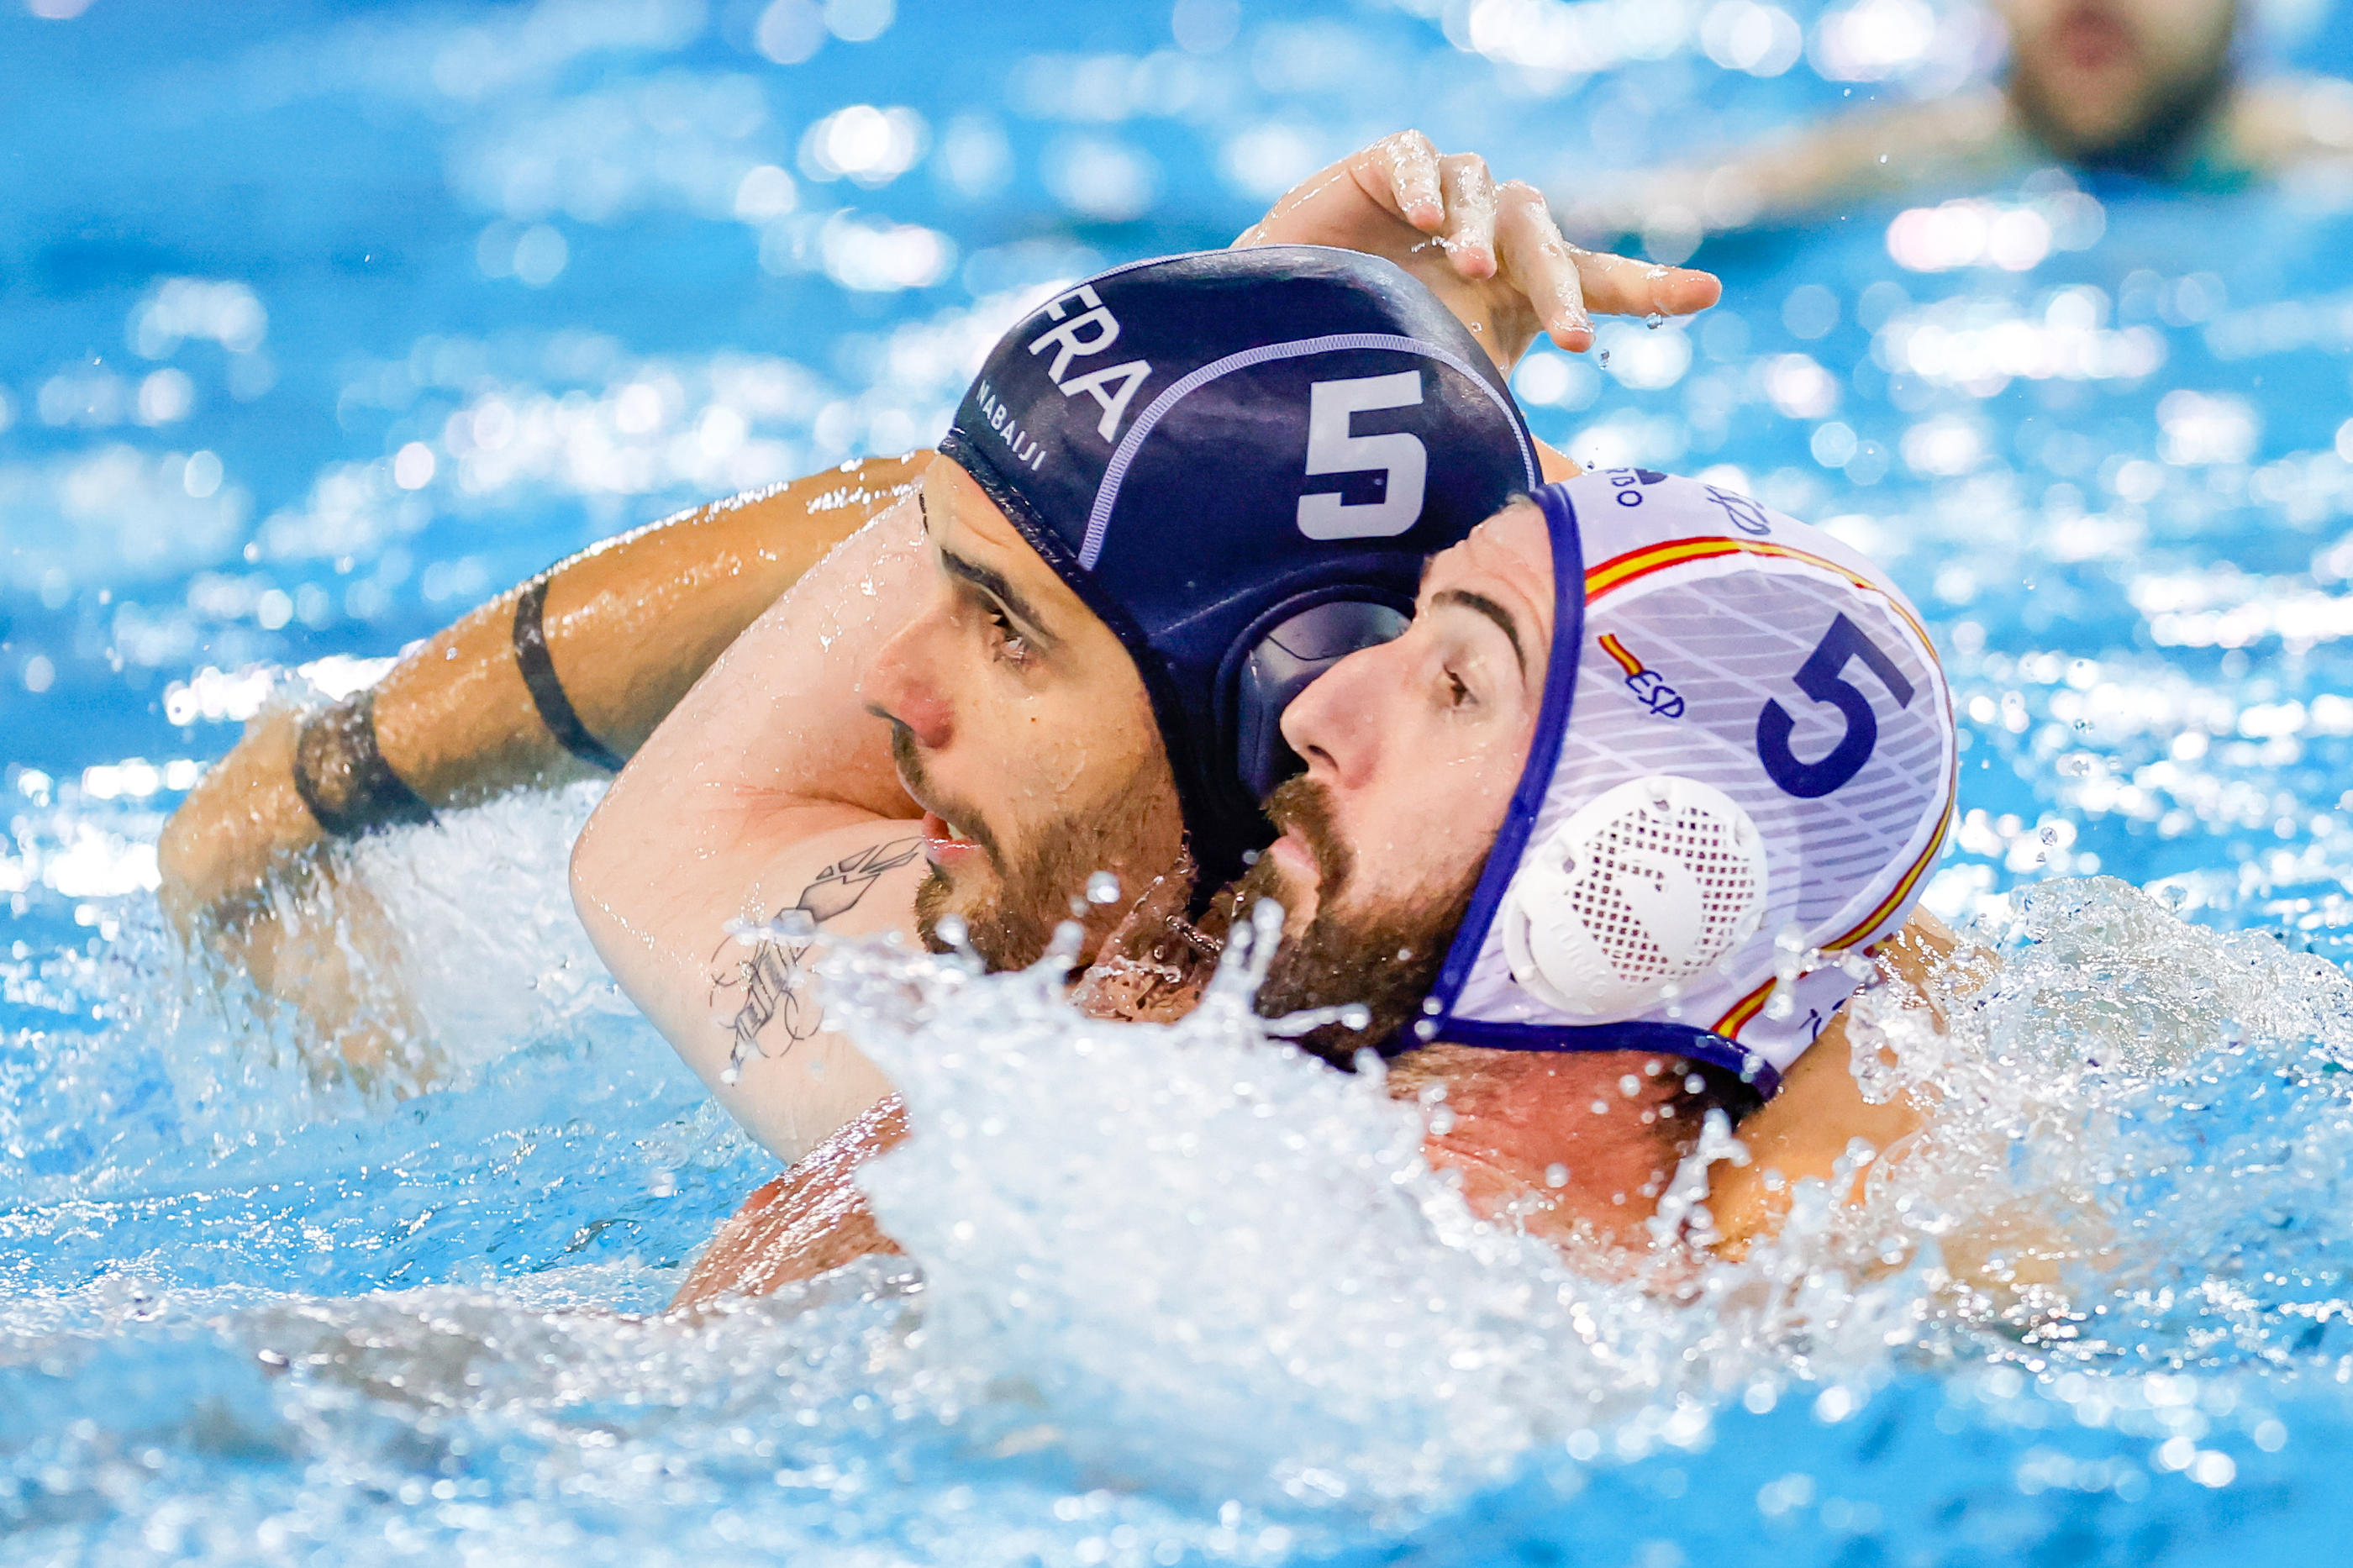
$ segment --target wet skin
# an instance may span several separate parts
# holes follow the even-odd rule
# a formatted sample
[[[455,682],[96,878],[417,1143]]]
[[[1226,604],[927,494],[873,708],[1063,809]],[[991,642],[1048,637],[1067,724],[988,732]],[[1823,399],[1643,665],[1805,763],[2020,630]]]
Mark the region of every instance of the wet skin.
[[[602,956],[627,990],[747,1130],[785,1160],[797,1159],[886,1091],[881,1074],[828,1028],[811,974],[814,934],[916,933],[920,915],[959,917],[985,955],[1001,963],[1033,955],[1094,870],[1111,870],[1134,900],[1177,858],[1174,790],[1134,663],[960,470],[938,462],[923,477],[921,505],[895,509],[816,568],[744,634],[648,742],[585,834],[574,862],[574,899]],[[1566,348],[1590,341],[1589,310],[1689,312],[1715,301],[1715,279],[1566,247],[1527,187],[1496,184],[1475,156],[1439,154],[1419,132],[1400,132],[1313,176],[1238,243],[1335,243],[1388,258],[1430,287],[1507,370],[1538,331]],[[1122,918],[1118,904],[1103,908],[1097,928]]]
[[[918,940],[918,890],[933,878],[994,963],[1034,957],[1019,945],[1065,915],[1091,870],[1108,867],[1140,887],[1177,855],[1180,835],[1173,786],[1134,662],[960,469],[941,458],[924,471],[921,489],[810,572],[729,649],[617,781],[574,855],[575,900],[604,961],[732,1113],[774,1152],[794,1161],[888,1092],[881,1073],[828,1025],[813,971],[819,936],[892,933]],[[1060,822],[1070,813],[1093,814],[1084,837]],[[1054,858],[1071,849],[1089,862],[1073,868]],[[1008,891],[1021,918],[999,918]],[[731,939],[730,921],[763,928]]]
[[[995,967],[1031,963],[1094,871],[1109,871],[1124,888],[1139,888],[1176,865],[1183,828],[1173,776],[1134,659],[960,467],[942,458],[926,472],[920,492],[930,591],[876,657],[862,688],[870,710],[889,723],[901,784],[920,808],[930,877],[917,904],[927,940],[944,914],[963,920],[976,946]],[[1090,924],[1088,953],[1119,916],[1115,907],[1083,903]]]

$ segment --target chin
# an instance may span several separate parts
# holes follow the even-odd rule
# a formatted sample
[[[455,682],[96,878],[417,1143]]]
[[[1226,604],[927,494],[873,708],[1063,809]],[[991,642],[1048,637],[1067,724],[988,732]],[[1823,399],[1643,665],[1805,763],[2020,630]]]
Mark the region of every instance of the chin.
[[[976,901],[968,888],[960,888],[956,879],[934,865],[918,886],[913,899],[917,933],[926,948],[934,952],[953,952],[954,945],[941,938],[937,930],[941,921],[952,916],[965,922],[969,932],[986,919],[971,907]]]
[[[1037,911],[1011,908],[1003,887],[993,873],[968,867],[952,877],[934,867],[916,891],[915,909],[917,933],[927,948],[938,953],[955,950],[939,936],[938,924],[952,915],[965,923],[966,942],[991,972],[1025,968],[1041,959],[1060,917],[1059,908]]]

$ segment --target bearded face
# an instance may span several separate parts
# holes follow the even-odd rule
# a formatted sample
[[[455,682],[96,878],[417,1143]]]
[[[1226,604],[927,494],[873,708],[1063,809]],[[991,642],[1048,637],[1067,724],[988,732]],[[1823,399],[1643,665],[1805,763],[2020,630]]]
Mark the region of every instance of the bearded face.
[[[950,869],[935,863],[915,894],[918,933],[932,951],[945,952],[953,945],[940,934],[941,921],[951,914],[963,921],[969,943],[992,970],[1025,967],[1043,957],[1057,924],[1072,917],[1073,900],[1092,914],[1082,897],[1091,875],[1109,868],[1145,866],[1167,859],[1176,808],[1165,759],[1155,747],[1129,775],[1112,782],[1105,800],[1065,808],[1042,820],[1011,825],[945,797],[924,774],[921,752],[902,729],[893,734],[893,753],[902,779],[980,847],[982,864]]]
[[[1267,813],[1277,826],[1303,843],[1316,865],[1315,913],[1304,931],[1285,939],[1258,994],[1258,1011],[1270,1018],[1305,1009],[1362,1004],[1371,1015],[1365,1028],[1328,1024],[1298,1039],[1303,1048],[1343,1068],[1364,1047],[1378,1048],[1418,1017],[1479,879],[1483,855],[1452,876],[1405,891],[1376,897],[1365,887],[1353,852],[1336,829],[1327,787],[1303,775],[1282,785],[1268,801]],[[1303,889],[1285,887],[1286,876],[1273,856],[1262,857],[1221,900],[1232,913],[1244,918],[1261,898],[1296,908]]]

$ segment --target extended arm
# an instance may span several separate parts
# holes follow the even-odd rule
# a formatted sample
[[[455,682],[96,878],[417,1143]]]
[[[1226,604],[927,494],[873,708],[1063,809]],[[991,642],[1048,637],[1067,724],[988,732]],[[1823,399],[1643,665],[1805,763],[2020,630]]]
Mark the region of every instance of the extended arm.
[[[324,711],[270,710],[206,777],[167,824],[159,848],[162,905],[184,937],[204,955],[304,1013],[347,1065],[365,1077],[399,1066],[403,1088],[430,1074],[430,1050],[406,1022],[397,983],[389,981],[398,933],[378,929],[364,890],[349,885],[324,850],[339,838],[480,802],[509,790],[597,776],[632,752],[732,638],[835,544],[902,492],[924,455],[847,465],[757,497],[716,503],[650,526],[580,554],[475,611],[407,656],[371,689]]]
[[[374,818],[324,752],[352,748],[332,728],[351,729],[364,711],[376,756],[425,810],[468,806],[517,787],[549,785],[599,775],[630,754],[734,637],[830,549],[904,491],[926,454],[848,465],[762,495],[707,505],[596,546],[481,606],[408,655],[368,691],[341,705],[342,720],[307,725],[314,775],[308,789],[349,834],[398,816]],[[331,837],[295,777],[297,741],[311,716],[280,710],[268,714],[201,782],[167,824],[159,847],[164,907],[185,931],[205,913],[227,913]],[[562,739],[546,721],[551,710],[572,721]]]
[[[1767,138],[1761,145],[1712,163],[1598,176],[1577,188],[1554,193],[1565,230],[1592,243],[1614,243],[1623,236],[1680,230],[1691,241],[1706,233],[1783,225],[1833,209],[1841,202],[1868,201],[1987,176],[2021,159],[2026,152],[2000,94],[1988,89],[1932,103],[1860,112]]]

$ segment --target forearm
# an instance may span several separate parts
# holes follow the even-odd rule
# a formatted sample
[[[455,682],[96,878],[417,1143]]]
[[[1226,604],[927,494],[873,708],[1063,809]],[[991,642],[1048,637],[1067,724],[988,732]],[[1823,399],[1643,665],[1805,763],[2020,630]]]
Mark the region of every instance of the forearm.
[[[755,499],[720,502],[655,524],[578,555],[470,614],[407,656],[375,687],[326,717],[272,711],[210,773],[168,824],[160,847],[166,909],[181,925],[255,894],[272,871],[331,838],[483,801],[509,790],[596,776],[634,751],[733,637],[840,541],[902,492],[926,455],[849,465]],[[297,737],[308,726],[307,770]]]
[[[466,805],[558,774],[600,772],[633,754],[738,635],[849,536],[906,494],[929,453],[866,460],[797,481],[767,496],[719,501],[591,548],[476,611],[396,668],[378,687],[376,724],[386,757],[417,792],[435,805]]]
[[[1927,105],[1864,112],[1770,138],[1759,147],[1711,164],[1656,169],[1599,178],[1585,188],[1560,192],[1555,202],[1565,230],[1586,243],[1609,244],[1673,216],[1706,233],[1787,224],[1824,211],[1842,201],[1870,200],[1932,185],[1949,174],[1999,163],[2011,132],[2000,95],[1984,91]]]

